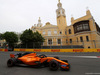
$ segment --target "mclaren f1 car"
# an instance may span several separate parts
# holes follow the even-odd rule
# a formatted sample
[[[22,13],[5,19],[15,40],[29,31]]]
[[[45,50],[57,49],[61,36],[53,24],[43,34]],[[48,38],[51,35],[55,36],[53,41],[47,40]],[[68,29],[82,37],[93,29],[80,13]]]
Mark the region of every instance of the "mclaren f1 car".
[[[29,53],[25,52],[27,53],[20,53],[14,54],[10,54],[10,58],[7,62],[7,66],[10,67],[14,67],[12,66],[23,64],[31,66],[38,66],[39,67],[44,66],[44,67],[48,66],[50,69],[51,70],[58,70],[60,67],[61,70],[65,70],[69,71],[70,69],[70,65],[67,60],[60,60],[59,57],[48,57],[45,55],[44,54],[38,55],[35,53]]]

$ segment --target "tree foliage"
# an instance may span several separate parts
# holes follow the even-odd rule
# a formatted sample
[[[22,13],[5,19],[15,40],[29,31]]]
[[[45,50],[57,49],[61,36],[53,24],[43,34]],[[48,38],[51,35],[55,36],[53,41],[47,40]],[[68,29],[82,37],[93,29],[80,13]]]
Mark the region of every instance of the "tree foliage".
[[[10,45],[8,46],[13,46],[15,45],[13,44],[18,42],[18,38],[17,34],[16,34],[13,32],[5,32],[5,33],[1,35],[3,39],[7,40],[5,41]]]
[[[25,44],[33,46],[34,44],[34,47],[41,47],[39,46],[43,43],[41,42],[44,42],[44,39],[41,34],[38,33],[40,32],[34,32],[33,34],[32,30],[28,29],[30,30],[26,30],[21,34],[20,39],[21,40],[23,44]]]
[[[0,32],[0,40],[2,40],[2,34]]]
[[[40,32],[36,32],[32,33],[34,34],[34,42],[44,42],[44,39],[41,34],[38,33]]]
[[[34,38],[32,37],[34,37],[33,32],[29,29],[30,30],[26,30],[21,34],[20,39],[22,42],[23,43],[25,44],[28,43],[32,42]]]

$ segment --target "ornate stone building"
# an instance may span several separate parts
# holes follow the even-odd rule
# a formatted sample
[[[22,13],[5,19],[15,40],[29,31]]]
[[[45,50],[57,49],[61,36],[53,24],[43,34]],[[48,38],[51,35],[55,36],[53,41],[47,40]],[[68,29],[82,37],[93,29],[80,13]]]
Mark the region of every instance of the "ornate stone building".
[[[99,44],[100,36],[100,29],[96,22],[95,21],[92,15],[91,14],[90,10],[88,10],[86,11],[86,15],[77,19],[74,19],[74,17],[71,17],[71,25],[69,26],[67,26],[66,17],[65,11],[62,6],[62,3],[59,1],[61,0],[59,0],[58,5],[57,3],[58,9],[56,10],[57,18],[57,25],[53,25],[48,22],[43,26],[42,25],[40,18],[39,18],[37,26],[36,23],[33,27],[32,25],[31,29],[34,33],[35,32],[37,31],[42,34],[42,35],[45,39],[45,43],[44,41],[43,46],[58,46],[60,45],[65,46],[69,45],[67,46],[76,45],[81,45],[85,48],[100,48],[100,42]]]

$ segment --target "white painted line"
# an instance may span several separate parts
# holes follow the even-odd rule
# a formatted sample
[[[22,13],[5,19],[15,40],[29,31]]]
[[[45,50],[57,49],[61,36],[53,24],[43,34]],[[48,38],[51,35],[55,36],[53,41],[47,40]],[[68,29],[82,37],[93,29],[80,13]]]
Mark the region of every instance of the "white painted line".
[[[87,75],[100,75],[100,73],[84,73]]]
[[[84,58],[97,58],[97,56],[70,56],[73,57]]]
[[[79,58],[100,58],[100,56],[72,56],[60,55],[46,55],[49,56],[55,56],[64,57],[68,57]]]
[[[100,56],[97,56],[97,58],[100,58]]]

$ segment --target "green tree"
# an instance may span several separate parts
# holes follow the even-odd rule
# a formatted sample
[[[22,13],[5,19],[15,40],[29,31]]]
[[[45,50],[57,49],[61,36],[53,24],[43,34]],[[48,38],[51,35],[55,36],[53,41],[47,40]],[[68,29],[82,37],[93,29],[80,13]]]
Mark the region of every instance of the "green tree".
[[[42,35],[37,32],[33,33],[32,30],[28,29],[30,30],[25,30],[21,35],[20,39],[24,45],[28,46],[27,47],[31,46],[32,48],[34,45],[35,48],[40,47],[42,43],[40,42],[44,42],[44,37],[43,39]],[[37,46],[37,44],[38,44],[38,45]]]
[[[34,34],[34,42],[44,42],[44,39],[40,33],[36,31],[37,32],[32,33]]]
[[[39,32],[35,32],[33,33],[34,35],[34,42],[35,42],[34,46],[35,48],[39,48],[44,41],[45,40]]]
[[[16,34],[13,32],[4,32],[6,33],[2,34],[2,38],[5,39],[8,44],[9,47],[14,47],[14,44],[18,42],[18,38],[17,34]]]
[[[0,32],[0,40],[2,40],[2,34]]]
[[[3,34],[0,33],[0,40],[3,40]]]
[[[20,39],[21,40],[23,44],[25,44],[33,42],[34,36],[33,32],[29,29],[30,30],[26,30],[21,34]]]

